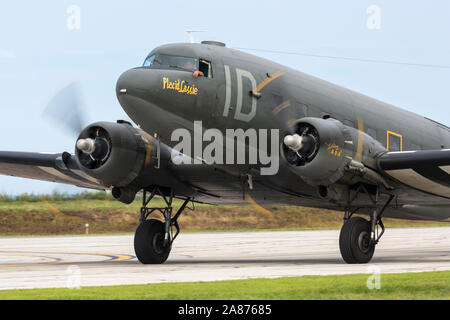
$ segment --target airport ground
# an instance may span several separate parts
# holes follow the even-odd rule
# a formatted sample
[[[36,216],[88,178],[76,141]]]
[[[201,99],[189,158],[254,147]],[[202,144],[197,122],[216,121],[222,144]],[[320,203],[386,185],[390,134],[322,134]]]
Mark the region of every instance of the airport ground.
[[[0,236],[39,235],[74,235],[86,233],[85,225],[89,223],[89,234],[109,234],[134,233],[139,221],[139,209],[141,205],[140,198],[130,205],[122,204],[113,199],[108,193],[98,193],[86,193],[69,198],[59,194],[44,197],[29,195],[23,195],[14,199],[4,196],[0,196]],[[342,226],[343,213],[328,210],[314,209],[292,206],[268,206],[264,212],[250,205],[246,206],[227,206],[195,205],[195,211],[187,209],[181,216],[179,221],[183,232],[226,231],[286,230],[305,230],[338,229]],[[445,223],[429,221],[409,221],[394,219],[384,219],[386,227],[415,227],[438,226],[450,226],[450,223]],[[162,205],[162,201],[156,199],[155,206]]]
[[[387,219],[388,229],[376,251],[373,261],[367,265],[348,265],[343,262],[338,249],[339,229],[342,223],[342,215],[332,211],[276,206],[266,208],[272,213],[261,212],[252,207],[232,206],[221,207],[201,205],[194,211],[188,211],[181,223],[184,231],[175,243],[169,260],[163,265],[143,266],[134,257],[133,233],[137,223],[138,201],[128,207],[110,199],[108,195],[91,194],[69,199],[57,195],[44,197],[24,196],[13,200],[6,197],[0,200],[0,299],[247,299],[450,299],[450,225],[442,223]],[[79,274],[80,289],[66,289]],[[368,281],[379,279],[380,288],[370,288]],[[85,236],[85,222],[90,224],[90,234]],[[247,230],[266,230],[253,233]]]

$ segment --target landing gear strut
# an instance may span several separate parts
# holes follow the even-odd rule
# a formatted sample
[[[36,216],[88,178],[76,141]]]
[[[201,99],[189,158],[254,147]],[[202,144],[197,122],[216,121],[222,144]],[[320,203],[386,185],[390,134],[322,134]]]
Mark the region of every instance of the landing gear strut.
[[[379,200],[380,192],[378,186],[374,194],[369,192],[367,188],[361,183],[357,188],[353,197],[350,197],[350,189],[348,192],[347,204],[344,217],[344,224],[341,230],[339,240],[339,245],[341,254],[344,261],[350,264],[363,263],[368,263],[372,258],[375,250],[375,246],[379,241],[386,230],[382,221],[382,215],[394,198],[390,193],[388,199],[381,205]],[[351,208],[352,204],[361,193],[367,194],[372,204],[373,209],[370,221],[360,217],[352,217],[354,213],[361,208]],[[381,232],[378,231],[380,226]]]
[[[166,261],[170,253],[173,242],[179,234],[180,230],[177,220],[188,204],[192,199],[186,198],[183,204],[172,218],[173,190],[164,190],[156,186],[151,190],[149,197],[147,197],[148,190],[144,189],[142,206],[140,213],[140,224],[136,231],[134,241],[134,245],[136,256],[141,263],[146,264],[161,264]],[[148,207],[149,204],[156,195],[161,196],[167,206],[164,207]],[[154,212],[159,212],[162,214],[164,221],[153,219],[146,219]],[[176,230],[176,233],[171,232],[174,226]]]

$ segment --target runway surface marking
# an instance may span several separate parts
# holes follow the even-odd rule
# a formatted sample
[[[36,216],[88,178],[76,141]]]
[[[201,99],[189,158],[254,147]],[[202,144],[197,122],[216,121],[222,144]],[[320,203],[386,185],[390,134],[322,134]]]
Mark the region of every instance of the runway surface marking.
[[[22,254],[45,255],[77,255],[84,256],[82,255],[100,256],[109,257],[110,259],[99,262],[109,262],[122,261],[129,260],[135,257],[130,255],[114,254],[90,253],[65,252],[46,252],[24,251],[0,251],[0,255],[3,254]],[[66,265],[69,263],[52,263],[34,264],[12,265],[0,265],[0,268],[10,268],[33,267],[53,266],[60,265]],[[77,262],[80,263],[96,263],[94,262]]]
[[[81,286],[91,286],[174,282],[207,281],[313,275],[334,275],[372,272],[374,266],[382,273],[416,272],[450,270],[450,227],[438,227],[434,228],[410,228],[388,229],[378,245],[371,264],[349,265],[344,263],[339,252],[339,230],[303,231],[278,231],[213,233],[182,233],[174,243],[171,255],[164,265],[141,265],[134,256],[133,235],[98,236],[36,237],[0,238],[0,289],[40,288],[45,287],[66,287],[74,265],[80,273]]]

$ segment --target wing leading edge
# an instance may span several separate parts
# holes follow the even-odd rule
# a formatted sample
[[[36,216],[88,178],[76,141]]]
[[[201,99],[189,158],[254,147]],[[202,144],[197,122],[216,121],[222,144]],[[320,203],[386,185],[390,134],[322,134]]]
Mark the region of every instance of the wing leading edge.
[[[397,180],[407,185],[417,189],[443,197],[450,198],[450,149],[444,149],[440,150],[409,151],[405,152],[388,152],[382,155],[378,161],[379,167],[386,173]]]
[[[0,174],[3,175],[19,177],[46,181],[73,185],[86,188],[103,190],[107,188],[99,181],[81,171],[73,156],[67,152],[57,154],[47,153],[14,152],[8,151],[0,151]]]

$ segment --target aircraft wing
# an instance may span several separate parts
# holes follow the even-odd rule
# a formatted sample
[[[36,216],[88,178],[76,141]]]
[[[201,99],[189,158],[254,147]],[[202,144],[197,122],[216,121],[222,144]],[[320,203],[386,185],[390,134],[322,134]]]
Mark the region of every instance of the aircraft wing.
[[[74,185],[85,188],[104,190],[107,189],[101,182],[87,175],[81,171],[73,155],[66,152],[57,154],[43,153],[0,151],[0,174],[5,175],[33,179],[59,183]]]
[[[386,174],[407,185],[426,192],[445,197],[450,198],[450,149],[443,149],[441,150],[407,151],[405,152],[388,152],[382,155],[378,161],[379,166]]]

